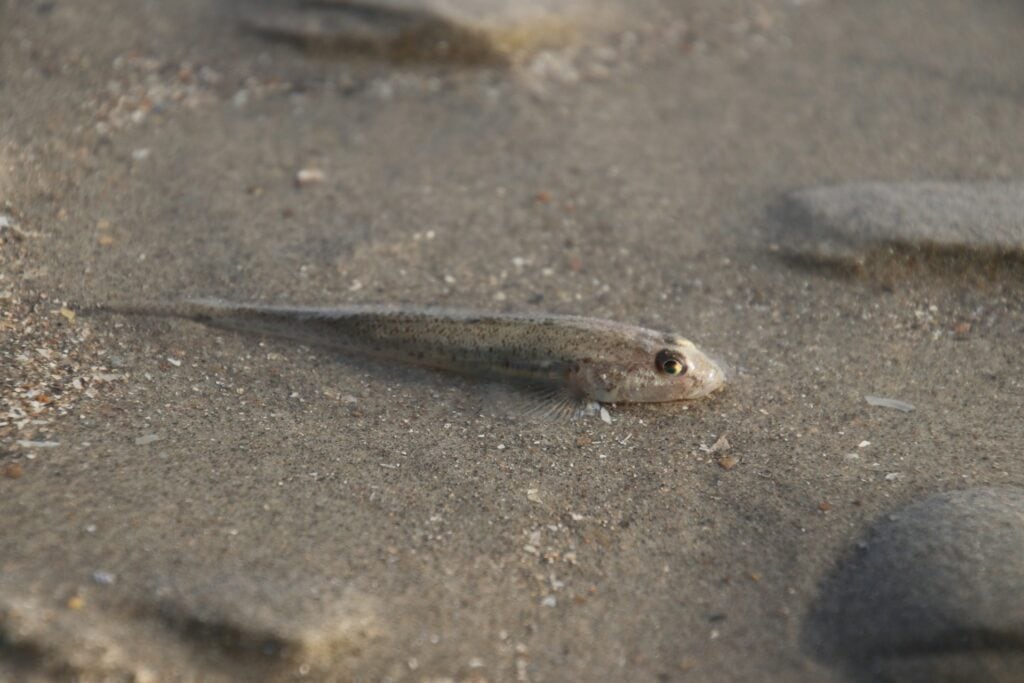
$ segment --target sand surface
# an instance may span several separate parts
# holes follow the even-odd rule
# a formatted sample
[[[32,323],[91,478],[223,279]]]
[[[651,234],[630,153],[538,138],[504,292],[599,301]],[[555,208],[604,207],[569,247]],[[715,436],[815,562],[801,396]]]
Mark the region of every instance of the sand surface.
[[[499,68],[387,62],[349,54],[313,55],[241,30],[226,2],[0,1],[0,215],[7,216],[0,253],[0,640],[0,680],[365,681],[846,681],[847,675],[808,646],[806,618],[824,579],[873,521],[930,494],[980,486],[1024,487],[1024,301],[1020,271],[902,261],[880,272],[827,268],[783,258],[774,242],[772,207],[791,190],[850,181],[1011,180],[1024,176],[1024,8],[1014,1],[669,2],[635,31]],[[725,360],[735,372],[727,390],[692,405],[613,407],[611,426],[595,419],[554,424],[503,415],[486,387],[446,375],[347,361],[315,349],[212,330],[187,322],[82,315],[92,302],[170,300],[189,295],[296,304],[398,302],[598,316],[680,332]],[[898,399],[916,407],[910,413],[867,404],[865,394]]]

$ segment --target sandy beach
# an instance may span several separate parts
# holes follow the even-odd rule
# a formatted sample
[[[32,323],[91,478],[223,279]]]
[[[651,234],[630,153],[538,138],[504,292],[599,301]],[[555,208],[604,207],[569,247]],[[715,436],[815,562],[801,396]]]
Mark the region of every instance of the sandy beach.
[[[457,30],[443,56],[365,48],[369,38],[310,46],[252,29],[238,3],[0,0],[0,681],[308,681],[523,682],[586,681],[1020,681],[1024,655],[1024,5],[1008,1],[693,0],[620,6],[621,22],[486,50],[488,32],[460,54]],[[87,315],[89,305],[202,297],[291,304],[399,303],[601,317],[683,334],[731,366],[727,388],[690,404],[609,406],[611,420],[537,421],[503,411],[488,386],[453,375],[348,359],[318,349],[166,319]],[[937,194],[953,208],[929,214]]]

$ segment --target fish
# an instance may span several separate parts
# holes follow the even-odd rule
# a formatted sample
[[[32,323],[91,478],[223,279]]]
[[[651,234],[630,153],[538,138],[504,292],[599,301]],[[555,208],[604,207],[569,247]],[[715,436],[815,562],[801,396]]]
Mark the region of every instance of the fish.
[[[579,417],[596,405],[659,403],[700,399],[718,390],[726,383],[725,367],[683,336],[603,319],[570,315],[497,313],[429,307],[388,305],[351,305],[336,307],[308,307],[234,302],[206,297],[167,304],[99,306],[92,309],[110,313],[181,318],[212,327],[285,339],[391,364],[396,363],[452,372],[491,381],[507,382],[528,390],[536,399],[528,412],[554,417]]]

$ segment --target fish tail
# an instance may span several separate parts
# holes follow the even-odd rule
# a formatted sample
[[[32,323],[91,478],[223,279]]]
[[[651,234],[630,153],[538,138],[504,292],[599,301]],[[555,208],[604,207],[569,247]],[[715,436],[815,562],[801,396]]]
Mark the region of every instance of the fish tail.
[[[220,329],[257,333],[269,336],[293,340],[312,345],[324,345],[336,348],[347,346],[343,343],[344,333],[333,326],[320,324],[324,319],[322,310],[271,306],[252,303],[238,303],[215,298],[196,298],[167,303],[119,304],[107,304],[93,308],[91,312],[135,316],[150,316],[182,319]]]
[[[211,320],[238,307],[224,300],[213,298],[184,299],[176,302],[140,303],[126,303],[118,302],[103,304],[98,304],[82,307],[78,312],[83,315],[115,315],[165,317],[172,317],[196,320]]]

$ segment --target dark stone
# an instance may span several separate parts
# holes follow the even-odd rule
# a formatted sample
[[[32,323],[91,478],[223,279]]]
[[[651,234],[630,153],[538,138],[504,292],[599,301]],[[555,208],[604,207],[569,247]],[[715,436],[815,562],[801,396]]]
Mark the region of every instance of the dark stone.
[[[862,263],[875,254],[895,248],[928,251],[1024,255],[1024,182],[991,182],[969,183],[941,182],[911,182],[907,183],[856,183],[806,189],[788,194],[777,213],[780,247],[789,254],[820,261]]]
[[[836,567],[804,622],[803,644],[818,660],[843,670],[852,681],[949,682],[987,681],[1019,683],[1024,675],[1024,488],[981,488],[935,495],[903,508],[879,521]]]
[[[599,27],[618,27],[620,17],[605,5],[598,6],[589,0],[528,0],[524,2],[508,2],[502,0],[366,0],[359,2],[340,0],[299,1],[291,0],[245,0],[239,4],[243,24],[261,35],[290,42],[312,52],[360,53],[401,61],[434,61],[489,64],[507,64],[545,48],[561,47],[571,42],[582,30]]]

